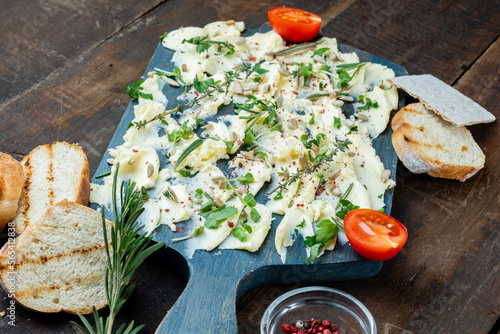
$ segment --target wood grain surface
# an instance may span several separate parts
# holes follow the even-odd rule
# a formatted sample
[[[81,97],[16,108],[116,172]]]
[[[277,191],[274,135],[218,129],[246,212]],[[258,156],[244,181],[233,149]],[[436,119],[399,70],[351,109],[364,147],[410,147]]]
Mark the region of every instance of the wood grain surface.
[[[243,20],[249,28],[259,27],[267,21],[267,9],[284,3],[272,0],[266,2],[177,0],[140,2],[83,0],[13,1],[0,0],[0,35],[3,40],[0,55],[0,150],[19,160],[36,146],[59,140],[80,143],[87,154],[93,174],[129,102],[124,88],[141,76],[150,60],[162,33],[183,26],[200,26],[216,20]],[[500,130],[497,122],[471,126],[470,131],[486,155],[485,168],[465,183],[411,174],[400,164],[398,168],[392,214],[407,226],[409,233],[408,242],[399,255],[384,263],[381,271],[373,278],[321,284],[346,291],[361,300],[375,316],[379,333],[498,333],[500,313],[500,181]],[[482,105],[498,118],[500,114],[500,5],[497,0],[387,1],[380,0],[294,1],[285,4],[313,11],[323,16],[322,34],[404,66],[410,74],[430,73],[447,82]],[[152,333],[186,287],[185,272],[174,271],[171,264],[179,260],[169,250],[162,250],[144,264],[133,279],[138,288],[119,316],[118,323],[133,320],[148,325],[142,333]],[[282,284],[253,289],[238,301],[238,333],[257,333],[261,316],[272,300],[287,291],[304,285],[305,279],[314,275],[314,271],[304,270],[283,278]],[[69,323],[77,317],[61,314],[40,314],[16,307],[15,327],[9,326],[9,316],[0,317],[0,333],[74,333]],[[10,301],[2,290],[0,301],[0,311],[6,311]],[[217,332],[200,324],[200,332]]]

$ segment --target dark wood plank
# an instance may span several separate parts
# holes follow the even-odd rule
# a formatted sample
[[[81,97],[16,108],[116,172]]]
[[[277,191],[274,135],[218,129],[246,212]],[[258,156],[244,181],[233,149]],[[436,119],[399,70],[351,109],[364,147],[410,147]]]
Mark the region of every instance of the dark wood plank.
[[[0,150],[20,158],[38,145],[60,140],[80,143],[88,156],[92,174],[95,169],[129,101],[125,91],[126,86],[138,80],[143,73],[159,41],[158,37],[165,31],[176,29],[181,26],[201,26],[213,21],[231,19],[244,20],[249,27],[258,27],[267,22],[267,10],[273,6],[279,6],[279,1],[262,4],[257,4],[241,1],[222,4],[218,2],[191,1],[187,3],[180,1],[169,1],[120,33],[100,43],[81,57],[74,59],[61,69],[52,73],[43,83],[16,97],[0,105],[0,115],[3,121],[0,125]],[[337,4],[344,5],[343,1],[327,3],[317,0],[306,3],[302,1],[292,1],[291,5],[305,8],[320,13]],[[36,122],[33,122],[33,111],[36,115]],[[34,61],[25,59],[29,64]],[[36,72],[35,68],[28,73]]]
[[[115,3],[92,0],[73,1],[49,0],[47,1],[3,1],[0,5],[0,17],[2,37],[4,42],[0,56],[0,62],[4,65],[0,67],[0,104],[16,96],[45,81],[47,76],[54,75],[55,72],[91,50],[102,41],[116,33],[148,11],[163,1],[160,0],[141,2],[127,0]]]
[[[356,2],[323,29],[324,35],[337,37],[341,42],[372,53],[404,66],[410,74],[430,73],[451,84],[460,76],[500,33],[500,8],[495,0],[479,1],[462,0],[420,1],[397,1],[372,0]]]

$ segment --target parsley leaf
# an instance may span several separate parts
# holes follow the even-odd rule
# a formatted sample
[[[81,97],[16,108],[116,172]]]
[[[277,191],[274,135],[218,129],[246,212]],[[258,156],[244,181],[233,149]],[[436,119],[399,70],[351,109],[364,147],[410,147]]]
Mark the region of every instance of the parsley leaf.
[[[257,73],[257,74],[261,75],[265,73],[269,72],[269,70],[261,68],[260,65],[260,63],[257,63],[253,66],[252,71]]]
[[[377,108],[379,107],[378,102],[374,101],[373,101],[369,98],[362,95],[359,98],[359,102],[363,102],[363,100],[366,100],[365,104],[362,106],[360,106],[356,109],[361,110],[367,110],[371,108]]]
[[[237,227],[232,230],[232,235],[236,238],[242,242],[245,242],[247,238],[247,234],[243,228],[241,227]]]
[[[348,212],[349,212],[352,210],[359,209],[359,206],[354,205],[353,203],[348,200],[344,198],[343,198],[339,200],[340,209],[336,214],[336,216],[342,219],[344,219]]]
[[[326,47],[325,48],[321,48],[317,49],[313,52],[313,56],[310,57],[313,58],[315,54],[316,55],[323,56],[323,55],[325,52],[330,50],[330,48]]]
[[[197,92],[198,91],[200,93],[204,93],[208,91],[208,88],[212,88],[216,86],[216,83],[213,78],[209,78],[209,79],[202,81],[198,81],[200,80],[196,77],[198,76],[196,74],[193,82],[193,86]]]
[[[151,94],[146,94],[141,92],[144,88],[140,85],[146,80],[142,79],[132,85],[128,86],[127,85],[126,91],[129,96],[134,99],[139,99],[137,98],[141,97],[145,99],[153,100],[153,95]]]
[[[324,219],[317,223],[317,229],[314,234],[314,235],[306,237],[304,244],[311,248],[310,253],[310,257],[303,262],[307,264],[313,264],[319,255],[321,251],[327,243],[331,241],[338,236],[339,228],[336,223],[328,219]]]
[[[231,206],[227,207],[224,205],[214,210],[208,212],[204,212],[200,214],[206,219],[204,226],[210,229],[217,229],[221,223],[234,215],[238,212],[237,208]]]

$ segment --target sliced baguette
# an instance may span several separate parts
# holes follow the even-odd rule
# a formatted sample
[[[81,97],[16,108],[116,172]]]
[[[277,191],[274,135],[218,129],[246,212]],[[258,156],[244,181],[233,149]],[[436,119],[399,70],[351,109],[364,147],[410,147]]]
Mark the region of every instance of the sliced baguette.
[[[16,216],[19,200],[21,194],[24,178],[23,168],[22,165],[8,154],[0,153],[0,231],[2,231],[7,223]]]
[[[36,222],[47,210],[52,205],[64,199],[87,206],[89,202],[90,190],[88,159],[79,145],[62,142],[56,142],[50,145],[39,146],[29,153],[21,162],[24,170],[25,178],[16,216],[13,221],[17,232],[21,233],[31,224]]]
[[[392,127],[394,131],[392,138],[393,145],[398,156],[405,166],[413,173],[426,173],[434,177],[453,179],[464,181],[476,174],[485,164],[485,156],[466,127],[457,127],[446,121],[432,111],[428,110],[422,103],[415,103],[407,106],[399,111],[392,120]]]
[[[76,203],[63,200],[49,209],[35,224],[31,224],[13,243],[7,243],[0,252],[0,277],[4,288],[8,291],[14,291],[14,295],[18,303],[30,309],[42,312],[52,313],[61,311],[84,314],[91,313],[93,305],[98,309],[107,305],[107,301],[104,287],[104,275],[108,264],[104,242],[101,215],[94,210]],[[112,223],[107,220],[107,232],[109,241]],[[15,262],[11,254],[15,254]],[[14,281],[15,289],[11,288]]]

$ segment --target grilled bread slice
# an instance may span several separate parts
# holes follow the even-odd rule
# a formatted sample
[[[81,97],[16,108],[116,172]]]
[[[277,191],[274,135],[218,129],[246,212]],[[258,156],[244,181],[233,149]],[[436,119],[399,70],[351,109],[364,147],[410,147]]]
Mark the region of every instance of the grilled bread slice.
[[[23,184],[24,176],[22,165],[8,154],[0,153],[0,231],[2,231],[7,223],[16,216],[20,196]]]
[[[52,144],[39,146],[32,151],[21,161],[24,171],[25,179],[17,213],[13,221],[17,232],[21,233],[31,224],[35,223],[47,210],[52,205],[64,199],[87,206],[89,202],[90,190],[88,159],[79,145],[62,142],[56,142]]]
[[[485,156],[471,134],[464,126],[457,127],[446,121],[432,111],[428,110],[422,103],[415,103],[407,106],[399,111],[392,120],[392,127],[394,131],[392,138],[393,145],[398,156],[405,166],[413,173],[426,173],[434,177],[453,179],[464,181],[476,174],[485,164]]]
[[[32,224],[12,243],[7,243],[0,252],[0,276],[3,286],[8,291],[12,291],[18,303],[26,307],[37,311],[51,313],[63,311],[70,313],[79,313],[84,314],[91,313],[94,305],[97,309],[107,306],[107,301],[104,286],[105,282],[104,278],[106,269],[108,265],[104,241],[101,215],[94,210],[76,203],[63,200],[50,208],[36,223]],[[113,224],[107,220],[108,243],[110,241],[110,231]]]

